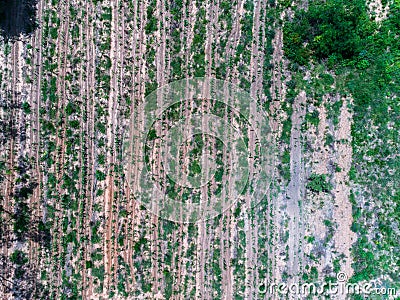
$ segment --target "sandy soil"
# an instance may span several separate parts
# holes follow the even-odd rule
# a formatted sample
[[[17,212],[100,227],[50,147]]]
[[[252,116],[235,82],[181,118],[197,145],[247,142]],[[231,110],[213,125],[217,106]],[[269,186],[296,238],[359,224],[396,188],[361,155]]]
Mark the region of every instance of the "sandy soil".
[[[335,138],[336,139],[335,146],[337,150],[337,163],[340,171],[335,173],[335,188],[333,192],[335,200],[334,220],[337,224],[337,230],[334,236],[335,248],[339,253],[343,253],[345,257],[341,270],[343,272],[350,278],[353,273],[352,265],[351,247],[356,238],[355,233],[350,230],[353,221],[352,216],[352,205],[349,199],[350,193],[349,178],[348,174],[350,170],[352,161],[351,132],[352,114],[348,107],[351,103],[351,98],[343,98],[343,105],[341,110],[339,126]],[[342,295],[341,299],[346,299],[345,295]]]
[[[301,125],[302,125],[305,113],[306,95],[303,90],[295,99],[293,106],[293,113],[291,117],[292,121],[292,128],[290,140],[290,181],[287,190],[287,210],[289,217],[289,239],[288,243],[289,249],[288,264],[288,273],[291,277],[288,283],[298,283],[299,281],[300,264],[299,255],[301,251],[302,229],[302,217],[300,213],[299,203],[303,200],[305,179],[304,172],[304,164],[302,150],[302,146]]]
[[[387,2],[385,7],[383,7],[382,2],[381,0],[370,0],[372,1],[368,1],[368,5],[369,11],[371,18],[374,18],[376,22],[380,23],[381,22],[385,19],[387,18],[389,11],[389,2]]]

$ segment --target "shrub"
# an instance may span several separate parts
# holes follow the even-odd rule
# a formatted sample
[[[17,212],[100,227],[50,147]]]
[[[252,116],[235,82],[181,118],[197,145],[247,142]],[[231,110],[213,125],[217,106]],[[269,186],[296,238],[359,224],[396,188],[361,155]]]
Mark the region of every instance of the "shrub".
[[[106,176],[104,173],[98,170],[97,169],[95,174],[96,180],[102,181],[105,180]]]
[[[308,180],[307,188],[315,192],[328,192],[332,189],[332,185],[328,182],[325,174],[312,174]]]
[[[370,21],[367,12],[364,1],[360,0],[353,1],[335,0],[319,1],[311,1],[308,10],[298,10],[293,19],[284,26],[284,47],[286,55],[295,62],[303,65],[307,64],[309,57],[314,57],[319,60],[326,59],[332,56],[348,59],[352,58],[360,52],[365,46],[365,37],[371,35],[376,25]]]
[[[29,103],[28,102],[24,102],[22,105],[22,108],[25,114],[30,114],[31,112],[31,107]]]

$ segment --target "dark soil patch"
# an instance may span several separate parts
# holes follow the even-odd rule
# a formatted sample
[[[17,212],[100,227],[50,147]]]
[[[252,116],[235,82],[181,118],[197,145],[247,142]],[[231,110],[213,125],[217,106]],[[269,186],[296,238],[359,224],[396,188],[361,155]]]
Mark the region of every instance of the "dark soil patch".
[[[27,35],[33,32],[37,26],[36,15],[36,8],[37,0],[0,0],[0,32],[3,37],[7,40],[14,39],[18,39],[21,34]]]

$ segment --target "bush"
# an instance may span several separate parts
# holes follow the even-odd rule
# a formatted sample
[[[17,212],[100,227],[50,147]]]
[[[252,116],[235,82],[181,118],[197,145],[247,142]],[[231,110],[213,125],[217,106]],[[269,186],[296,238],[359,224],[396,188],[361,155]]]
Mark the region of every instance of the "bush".
[[[23,265],[27,263],[28,262],[28,258],[27,258],[25,253],[20,250],[15,250],[12,254],[10,258],[10,261],[18,265]]]
[[[105,180],[106,176],[104,173],[99,170],[96,170],[95,176],[96,180],[102,181]]]
[[[310,112],[305,115],[305,120],[309,123],[315,126],[316,127],[318,127],[319,123],[319,114],[317,110],[313,110],[315,111]]]
[[[350,59],[357,55],[365,47],[365,38],[371,35],[376,27],[369,19],[364,1],[360,0],[353,1],[335,0],[331,0],[323,1],[320,0],[316,1],[311,1],[308,10],[300,10],[296,12],[295,17],[286,24],[284,28],[284,49],[287,56],[295,62],[305,66],[311,56],[319,60],[327,59],[332,56]]]
[[[28,102],[24,102],[23,104],[22,102],[22,108],[25,114],[30,114],[31,112],[31,107],[29,103]]]
[[[328,192],[333,188],[331,184],[328,182],[325,174],[312,174],[308,180],[307,188],[315,192]]]

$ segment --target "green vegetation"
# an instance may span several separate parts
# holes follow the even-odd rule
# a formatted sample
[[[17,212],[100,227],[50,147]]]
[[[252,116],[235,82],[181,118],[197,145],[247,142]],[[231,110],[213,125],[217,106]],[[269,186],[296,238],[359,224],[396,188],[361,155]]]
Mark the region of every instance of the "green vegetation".
[[[22,108],[25,114],[30,114],[31,112],[31,108],[29,103],[28,102],[24,102],[23,104],[22,102]]]
[[[340,0],[332,0],[322,1],[311,1],[308,10],[297,10],[294,20],[286,24],[284,28],[284,34],[285,53],[292,61],[302,65],[307,64],[311,58],[318,60],[328,59],[331,61],[337,61],[341,59],[350,59],[359,54],[365,47],[365,39],[373,33],[377,26],[376,24],[370,21],[367,11],[365,1],[361,0],[350,1]]]
[[[351,281],[367,280],[383,274],[390,275],[394,282],[399,282],[399,276],[393,270],[393,263],[399,260],[399,237],[394,234],[393,223],[399,218],[398,207],[400,203],[398,189],[400,176],[398,172],[400,159],[392,155],[398,152],[399,138],[399,126],[400,108],[398,104],[398,97],[400,93],[400,22],[398,17],[400,10],[400,1],[387,2],[390,11],[387,18],[378,23],[369,14],[364,0],[351,1],[335,0],[319,1],[309,2],[308,10],[295,9],[295,16],[291,19],[287,19],[284,29],[284,47],[286,56],[291,60],[294,69],[305,70],[298,66],[309,67],[320,65],[335,73],[334,82],[337,92],[344,96],[349,94],[354,100],[351,108],[354,113],[352,129],[353,165],[350,172],[351,182],[361,188],[352,194],[353,209],[356,213],[352,228],[359,236],[353,248],[355,274]],[[323,178],[314,176],[309,183],[309,187],[315,191],[330,190]],[[337,102],[328,108],[329,117],[337,124],[341,103]],[[328,136],[325,144],[332,144],[333,138]],[[371,217],[376,220],[376,226],[370,226]],[[385,213],[376,213],[383,208]],[[372,242],[367,236],[375,237]],[[388,250],[393,256],[387,256]],[[325,84],[332,84],[329,79]]]
[[[307,188],[315,192],[329,192],[332,188],[332,184],[330,184],[327,180],[327,176],[324,174],[313,174],[308,178]]]
[[[305,115],[305,121],[317,127],[319,123],[319,114],[317,110],[313,110],[315,111],[309,112]]]
[[[341,141],[335,141],[334,135],[343,104],[339,97],[351,96],[352,100],[347,102],[354,115],[352,131],[353,163],[350,173],[354,222],[351,229],[359,236],[353,247],[355,280],[369,279],[385,274],[400,282],[397,272],[399,245],[397,222],[400,198],[398,177],[399,113],[398,89],[399,85],[399,1],[389,2],[391,13],[379,25],[369,18],[365,1],[321,0],[309,1],[307,11],[300,9],[299,2],[266,0],[259,3],[248,0],[239,3],[225,0],[209,3],[203,0],[158,2],[110,1],[66,2],[53,0],[43,3],[40,27],[29,45],[22,41],[16,47],[11,43],[2,44],[5,57],[0,76],[5,105],[14,98],[11,122],[17,135],[11,144],[5,142],[0,163],[0,182],[6,186],[4,195],[0,195],[0,234],[10,231],[13,246],[6,259],[19,285],[28,286],[26,276],[33,270],[35,295],[15,297],[19,299],[78,299],[95,292],[111,298],[140,298],[146,293],[151,299],[159,290],[165,298],[179,298],[182,294],[192,299],[198,297],[198,272],[204,268],[204,289],[212,299],[223,299],[227,290],[223,279],[233,274],[232,298],[243,299],[251,286],[274,276],[270,257],[278,254],[273,248],[293,237],[288,229],[287,207],[271,205],[271,201],[290,180],[290,141],[292,129],[292,103],[300,90],[307,91],[307,103],[304,129],[319,125],[319,112],[324,94],[331,96],[325,105],[327,114],[326,141],[331,159]],[[272,103],[282,106],[275,116],[283,135],[277,138],[279,153],[277,164],[280,174],[267,196],[254,209],[243,209],[246,197],[255,187],[248,184],[229,213],[201,224],[178,224],[150,215],[126,186],[121,164],[121,136],[125,130],[126,116],[140,113],[141,100],[161,84],[182,78],[204,75],[229,80],[254,93],[256,100],[268,110]],[[190,175],[200,175],[202,148],[209,145],[216,164],[213,188],[214,195],[221,195],[229,169],[223,157],[226,145],[197,134],[187,145]],[[308,231],[304,241],[312,249],[307,258],[303,281],[333,280],[312,265],[322,257],[323,247],[331,247],[331,240],[336,224],[327,212],[323,217],[327,232],[325,239]],[[188,101],[189,108],[179,104],[166,111],[159,131],[149,130],[146,163],[157,163],[153,147],[167,129],[188,113],[199,113],[202,101]],[[332,186],[329,175],[311,174],[306,186],[321,203],[328,203]],[[161,188],[170,198],[200,204],[201,194],[166,180]],[[285,53],[289,61],[271,59],[273,39],[277,28],[283,28]],[[214,113],[223,118],[234,113],[221,102],[210,101]],[[11,88],[14,69],[21,70],[24,80],[17,91]],[[333,272],[339,272],[343,258],[331,251]],[[294,12],[282,22],[278,19],[283,9],[289,7]],[[304,142],[306,163],[314,146]],[[342,171],[334,161],[329,163],[328,170]],[[278,80],[288,88],[284,100]],[[290,277],[286,270],[281,274],[284,281]],[[282,251],[283,259],[288,259],[288,251]],[[250,139],[246,132],[244,138],[246,145]],[[42,290],[38,277],[45,283]],[[232,124],[243,125],[239,119]],[[257,298],[266,298],[261,292]]]

